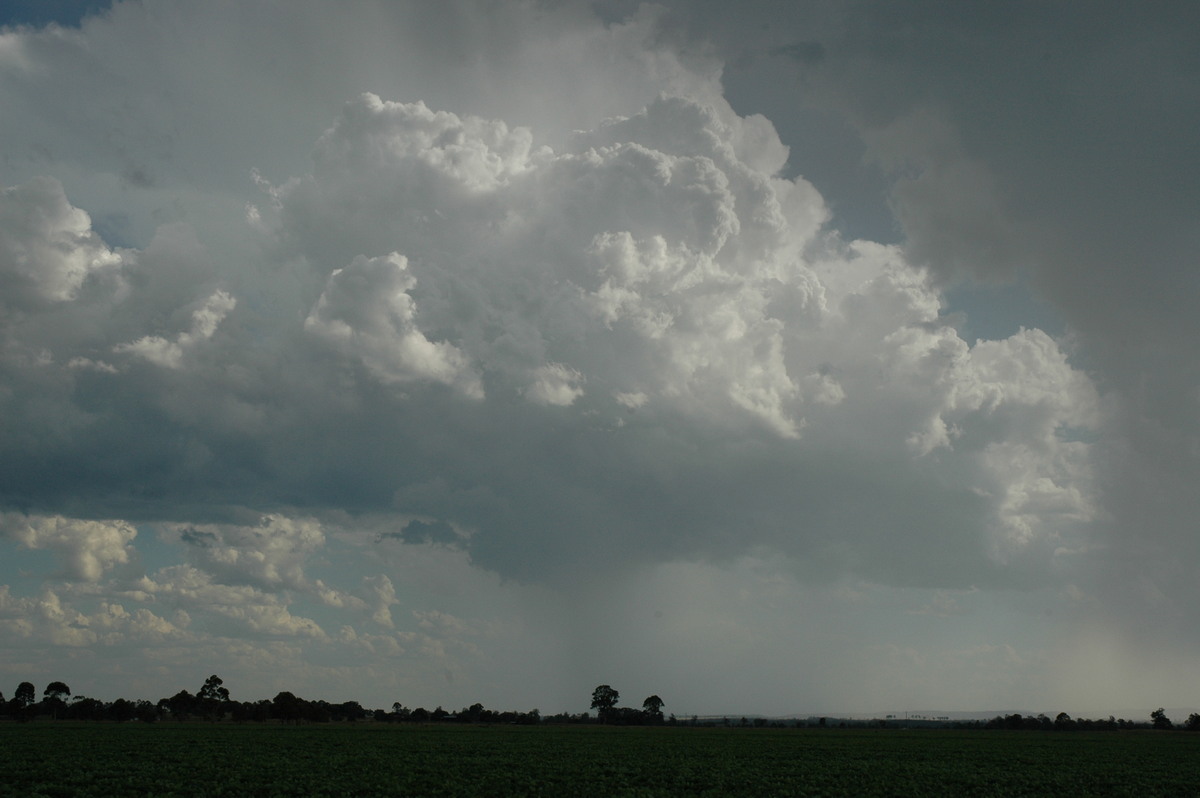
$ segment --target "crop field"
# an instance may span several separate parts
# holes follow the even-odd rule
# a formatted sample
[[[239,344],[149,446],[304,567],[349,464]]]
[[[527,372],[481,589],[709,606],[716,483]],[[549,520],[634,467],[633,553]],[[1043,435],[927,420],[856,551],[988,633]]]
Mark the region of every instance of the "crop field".
[[[1052,733],[1039,732],[677,728],[622,728],[587,726],[413,726],[378,724],[299,726],[177,723],[0,723],[0,747],[4,762],[0,796],[339,796],[402,795],[425,796],[708,796],[1019,795],[1196,795],[1200,790],[1200,735],[1164,732]]]

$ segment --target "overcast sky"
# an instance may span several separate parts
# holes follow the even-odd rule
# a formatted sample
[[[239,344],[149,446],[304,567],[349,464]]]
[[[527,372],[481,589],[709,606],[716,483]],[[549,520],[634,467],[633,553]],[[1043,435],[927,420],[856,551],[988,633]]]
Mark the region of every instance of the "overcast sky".
[[[62,679],[79,695],[160,699],[218,673],[237,700],[278,693],[366,704],[583,712],[595,685],[611,683],[629,706],[656,692],[678,715],[1000,710],[1098,715],[1200,705],[1200,356],[1200,149],[1200,6],[1193,3],[709,2],[125,2],[0,3],[0,332],[0,691]]]

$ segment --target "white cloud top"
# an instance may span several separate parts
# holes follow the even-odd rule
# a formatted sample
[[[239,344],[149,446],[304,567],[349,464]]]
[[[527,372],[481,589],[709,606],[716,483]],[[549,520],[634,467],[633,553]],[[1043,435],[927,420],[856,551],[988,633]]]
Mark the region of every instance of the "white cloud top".
[[[166,368],[178,369],[182,366],[184,353],[212,336],[221,322],[236,306],[236,299],[223,291],[217,291],[205,301],[203,305],[192,313],[192,323],[190,329],[179,334],[172,342],[160,336],[145,336],[133,342],[119,345],[114,348],[114,352],[135,354],[156,365]]]
[[[122,262],[121,256],[108,248],[92,229],[90,215],[69,203],[59,181],[49,177],[37,177],[22,185],[0,189],[0,281],[7,302],[17,305],[38,299],[60,302],[75,299],[89,275],[118,267]]]
[[[456,347],[444,342],[431,342],[417,329],[414,303],[408,291],[416,285],[416,280],[407,273],[407,260],[396,252],[388,256],[369,259],[359,256],[347,266],[332,273],[324,290],[305,322],[305,329],[361,361],[374,376],[385,383],[401,383],[413,380],[427,380],[451,385],[458,384],[465,393],[476,398],[483,398],[478,376],[472,373],[465,357]]]
[[[61,516],[43,517],[8,513],[0,516],[0,533],[30,549],[51,549],[60,555],[70,578],[97,583],[112,567],[130,562],[133,541],[138,534],[131,524],[120,520],[96,521],[67,518]]]

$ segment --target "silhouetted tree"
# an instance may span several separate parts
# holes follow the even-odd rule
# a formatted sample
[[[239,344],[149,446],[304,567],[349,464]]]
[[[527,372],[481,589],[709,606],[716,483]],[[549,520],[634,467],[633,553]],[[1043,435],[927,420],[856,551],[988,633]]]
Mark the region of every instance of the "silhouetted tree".
[[[1190,731],[1200,731],[1200,714],[1192,713],[1187,719],[1185,728]]]
[[[71,690],[66,684],[60,681],[54,681],[49,684],[44,691],[43,695],[47,698],[60,701],[71,695]]]
[[[356,701],[348,701],[336,706],[334,714],[336,720],[341,720],[356,721],[366,717],[366,710]]]
[[[592,695],[591,708],[596,709],[599,719],[604,723],[612,713],[613,708],[619,700],[619,692],[607,684],[596,686]]]
[[[183,690],[166,700],[166,704],[172,715],[176,720],[181,721],[188,717],[195,710],[196,700],[187,690]]]
[[[651,695],[645,699],[642,706],[644,711],[652,722],[662,722],[663,718],[663,714],[662,709],[665,703],[658,695]]]
[[[229,702],[230,698],[229,690],[223,687],[223,681],[215,674],[209,677],[196,695],[197,702],[203,715],[208,718],[218,717],[223,714],[225,703]]]
[[[24,722],[29,720],[35,711],[32,707],[36,699],[34,685],[29,682],[21,682],[18,686],[13,698],[9,703],[9,712],[16,720]]]
[[[107,714],[112,721],[123,722],[131,720],[136,716],[137,707],[135,703],[123,698],[118,698],[109,705]]]
[[[139,699],[134,702],[134,714],[137,720],[147,723],[152,723],[158,721],[158,714],[157,707],[148,700]]]
[[[36,694],[34,685],[26,681],[19,684],[14,695],[14,699],[22,708],[31,705],[36,699]]]
[[[71,694],[70,688],[64,683],[60,681],[54,681],[49,684],[43,692],[44,698],[43,704],[50,709],[53,718],[57,719],[60,711],[64,706],[63,697]]]
[[[299,722],[303,713],[303,706],[304,702],[289,691],[282,691],[276,695],[272,702],[272,714],[277,718],[285,722]]]
[[[238,722],[252,721],[262,723],[270,718],[271,702],[264,699],[254,702],[244,702],[230,701],[231,717]]]
[[[76,694],[72,700],[67,710],[66,717],[77,720],[103,720],[105,713],[104,702]]]
[[[1173,724],[1170,719],[1165,716],[1165,712],[1163,708],[1160,708],[1151,713],[1153,728],[1158,729],[1173,729]]]

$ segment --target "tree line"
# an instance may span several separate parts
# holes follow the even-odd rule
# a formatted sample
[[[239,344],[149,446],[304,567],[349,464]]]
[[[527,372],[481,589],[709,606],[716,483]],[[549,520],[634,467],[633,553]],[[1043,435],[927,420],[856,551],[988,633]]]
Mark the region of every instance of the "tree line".
[[[645,698],[640,709],[619,706],[620,692],[605,683],[592,691],[590,708],[596,713],[542,715],[537,708],[525,712],[488,710],[479,702],[455,711],[407,707],[396,701],[389,710],[381,709],[368,710],[355,700],[337,703],[304,699],[284,690],[270,700],[235,701],[221,679],[214,673],[194,694],[184,690],[156,701],[118,699],[108,702],[73,694],[63,681],[51,681],[38,697],[35,685],[27,681],[21,682],[9,701],[0,692],[0,715],[22,723],[41,716],[57,720],[124,721],[204,720],[213,721],[308,723],[371,721],[389,723],[464,723],[481,724],[598,723],[616,725],[678,724],[674,715],[664,720],[664,702],[657,694]],[[1191,713],[1184,723],[1176,725],[1161,707],[1151,713],[1149,722],[1115,718],[1099,719],[1073,718],[1063,711],[1055,717],[1013,714],[982,721],[952,723],[955,728],[969,728],[1050,731],[1097,731],[1143,729],[1200,731],[1200,713]],[[744,718],[738,726],[767,726],[766,719],[756,718],[753,723]],[[882,720],[858,725],[891,726],[892,722]],[[686,725],[701,725],[694,716]],[[826,727],[826,717],[817,726]]]
[[[1158,708],[1151,713],[1149,723],[1110,716],[1105,719],[1072,718],[1065,712],[1059,713],[1053,720],[1044,714],[1036,716],[1023,716],[1017,713],[1006,716],[997,716],[984,724],[985,729],[994,729],[1056,731],[1105,731],[1142,728],[1151,728],[1159,730],[1182,729],[1188,731],[1200,731],[1200,713],[1191,713],[1184,723],[1177,726],[1167,717],[1163,708]]]
[[[355,700],[338,703],[300,698],[289,691],[281,691],[272,700],[238,701],[232,698],[222,679],[214,674],[193,694],[185,690],[156,701],[118,699],[108,702],[73,694],[68,685],[60,681],[50,682],[38,700],[35,685],[22,681],[9,701],[0,692],[0,714],[22,723],[41,716],[59,720],[113,721],[121,722],[137,720],[145,722],[198,720],[215,721],[308,723],[371,721],[390,723],[496,723],[504,724],[573,723],[604,722],[624,725],[662,723],[663,700],[657,696],[647,698],[641,711],[616,706],[620,693],[605,684],[593,692],[594,717],[585,712],[577,715],[565,713],[543,717],[537,708],[526,712],[490,710],[478,702],[453,713],[439,706],[433,710],[406,707],[400,702],[393,703],[391,710],[380,709],[368,710]]]

